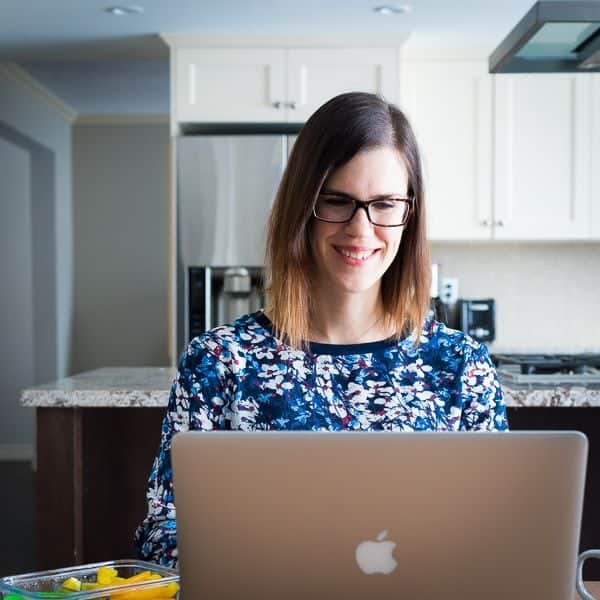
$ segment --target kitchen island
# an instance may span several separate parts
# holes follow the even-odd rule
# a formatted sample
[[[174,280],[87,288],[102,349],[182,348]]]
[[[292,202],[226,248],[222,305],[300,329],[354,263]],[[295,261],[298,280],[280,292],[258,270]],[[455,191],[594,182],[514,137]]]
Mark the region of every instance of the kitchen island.
[[[175,368],[161,367],[121,367],[119,368],[101,368],[24,390],[21,396],[21,405],[39,408],[133,408],[137,407],[154,408],[166,408],[171,385],[176,372]],[[512,386],[502,383],[505,402],[508,407],[600,407],[600,387],[564,386],[549,387],[533,386]]]
[[[103,368],[24,390],[21,397],[21,404],[37,408],[37,512],[38,568],[43,569],[134,556],[133,531],[146,513],[145,490],[148,476],[159,442],[161,424],[175,369],[158,368]],[[590,442],[590,453],[580,548],[600,548],[600,436],[600,389],[564,386],[547,389],[503,385],[511,429],[577,429],[587,434]],[[586,563],[585,578],[600,581],[600,560]]]

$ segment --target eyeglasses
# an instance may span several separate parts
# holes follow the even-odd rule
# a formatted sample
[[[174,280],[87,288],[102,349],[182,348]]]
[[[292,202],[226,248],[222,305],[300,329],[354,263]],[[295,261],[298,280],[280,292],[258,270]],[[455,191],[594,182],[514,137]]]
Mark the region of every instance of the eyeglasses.
[[[350,197],[331,193],[324,193],[319,195],[313,209],[313,214],[316,219],[327,222],[336,223],[343,223],[351,221],[359,208],[364,209],[370,222],[374,225],[382,227],[397,227],[405,225],[409,218],[414,198],[410,197],[383,199],[376,199],[364,202]]]

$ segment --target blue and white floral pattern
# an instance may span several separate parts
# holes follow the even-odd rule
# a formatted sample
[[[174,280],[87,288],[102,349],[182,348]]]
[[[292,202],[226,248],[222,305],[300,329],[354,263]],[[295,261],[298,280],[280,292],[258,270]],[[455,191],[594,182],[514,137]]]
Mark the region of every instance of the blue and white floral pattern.
[[[148,514],[134,535],[140,557],[169,566],[177,565],[176,528],[170,453],[172,436],[178,431],[223,429],[242,430],[349,430],[419,431],[504,430],[508,428],[505,407],[499,382],[485,346],[461,332],[450,329],[435,320],[427,319],[420,334],[420,344],[414,347],[414,337],[346,346],[311,343],[308,352],[293,349],[274,337],[272,325],[262,312],[243,316],[231,325],[216,328],[192,340],[181,359],[162,426],[161,444],[150,475],[148,491]]]

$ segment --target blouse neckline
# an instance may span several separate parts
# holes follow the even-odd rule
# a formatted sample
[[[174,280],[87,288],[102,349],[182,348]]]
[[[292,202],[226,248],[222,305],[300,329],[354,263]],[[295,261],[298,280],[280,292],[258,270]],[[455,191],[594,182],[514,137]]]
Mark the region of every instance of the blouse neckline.
[[[398,340],[392,336],[382,340],[352,344],[334,344],[310,341],[308,342],[309,353],[316,355],[355,355],[372,353],[381,350],[397,345]],[[258,311],[253,315],[257,322],[272,335],[274,336],[274,328],[273,324],[263,311]]]

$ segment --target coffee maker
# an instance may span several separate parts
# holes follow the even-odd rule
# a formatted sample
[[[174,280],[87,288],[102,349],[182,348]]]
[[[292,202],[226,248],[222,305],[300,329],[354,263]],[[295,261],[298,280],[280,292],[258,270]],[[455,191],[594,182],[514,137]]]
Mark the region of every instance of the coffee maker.
[[[491,299],[467,299],[458,297],[458,280],[454,278],[439,278],[439,272],[440,268],[438,264],[432,263],[431,271],[430,309],[434,318],[451,328],[463,331],[478,341],[490,342],[495,340],[495,301]]]
[[[495,301],[492,299],[460,299],[458,303],[458,308],[460,323],[460,329],[474,338],[479,341],[490,342],[495,340]]]
[[[264,291],[264,268],[255,266],[231,266],[227,267],[211,266],[190,266],[188,270],[186,297],[186,325],[184,333],[186,344],[193,338],[214,327],[231,323],[243,314],[254,312],[263,307],[265,302]]]

